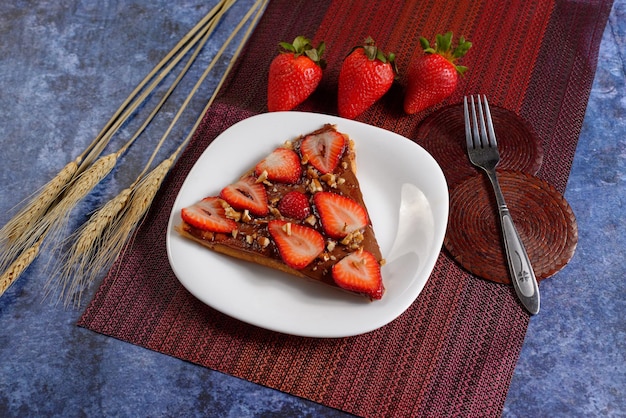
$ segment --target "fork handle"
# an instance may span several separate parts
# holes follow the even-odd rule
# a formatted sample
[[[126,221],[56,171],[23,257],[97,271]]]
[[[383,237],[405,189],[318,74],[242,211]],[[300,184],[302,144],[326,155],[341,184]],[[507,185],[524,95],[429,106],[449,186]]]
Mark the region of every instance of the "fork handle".
[[[522,241],[515,226],[509,210],[506,204],[502,193],[494,170],[488,173],[495,192],[502,228],[506,254],[510,273],[516,294],[526,309],[532,314],[538,314],[540,306],[540,298],[537,281],[530,261]]]

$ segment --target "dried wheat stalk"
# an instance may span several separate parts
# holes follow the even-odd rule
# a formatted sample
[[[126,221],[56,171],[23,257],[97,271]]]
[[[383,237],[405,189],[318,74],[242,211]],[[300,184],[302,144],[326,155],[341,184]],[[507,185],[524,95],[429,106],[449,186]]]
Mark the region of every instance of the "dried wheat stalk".
[[[232,0],[222,0],[193,27],[136,87],[117,110],[97,136],[75,160],[67,164],[57,175],[26,203],[0,231],[0,250],[3,254],[7,247],[22,234],[31,235],[30,227],[52,206],[75,176],[81,173],[95,161],[114,134],[119,128],[138,108],[191,49],[203,38],[206,43],[206,39],[217,23],[215,17],[220,17],[232,4]],[[173,89],[172,86],[151,116],[156,114]],[[4,268],[13,260],[2,257],[0,261],[0,268]],[[190,66],[186,66],[177,79],[176,84]],[[142,130],[151,121],[150,117],[143,126]],[[128,142],[124,148],[131,146]],[[153,82],[146,88],[149,82]]]
[[[120,209],[119,215],[109,222],[107,217],[106,229],[89,228],[81,229],[84,236],[76,240],[74,246],[65,260],[65,264],[61,273],[53,276],[58,278],[65,306],[72,304],[80,306],[82,291],[98,277],[105,269],[109,268],[128,244],[129,238],[138,225],[150,206],[163,180],[175,160],[190,140],[206,112],[212,103],[243,47],[266,5],[266,0],[259,0],[245,15],[204,72],[179,110],[151,156],[142,175],[151,164],[158,150],[194,94],[213,67],[227,46],[250,18],[255,11],[256,13],[233,57],[214,92],[188,135],[173,154],[156,168],[147,176],[142,179],[141,175],[127,191],[132,189],[132,200],[128,201],[125,197],[115,197],[126,200],[127,205]],[[95,217],[99,218],[101,212],[96,212]]]
[[[59,297],[65,300],[66,307],[72,301],[79,305],[83,289],[94,280],[101,271],[111,265],[128,243],[129,238],[143,219],[162,183],[181,150],[185,147],[230,71],[233,61],[237,58],[269,0],[258,0],[241,21],[196,84],[158,144],[143,172],[134,183],[96,212],[86,224],[68,238],[74,244],[63,264],[57,281]],[[225,12],[231,7],[235,0],[224,0],[176,46],[183,48],[162,73],[157,76],[145,93],[139,94],[139,87],[133,93],[136,97],[124,103],[101,134],[76,162],[78,174],[91,164],[72,184],[60,200],[47,211],[33,227],[35,232],[23,245],[21,254],[2,277],[10,275],[12,283],[37,255],[42,242],[49,233],[57,241],[68,220],[72,208],[104,178],[115,165],[117,160],[135,140],[155,116],[185,73]],[[188,136],[173,154],[149,173],[145,174],[166,138],[191,99],[228,45],[256,10],[255,16],[213,95]],[[202,42],[190,60],[135,136],[117,152],[101,158],[94,163],[89,162],[102,151],[112,135],[165,76],[197,42]],[[50,281],[46,286],[49,292],[53,291]],[[189,36],[193,41],[187,44]],[[32,241],[32,246],[25,250]],[[5,291],[0,288],[0,295]]]

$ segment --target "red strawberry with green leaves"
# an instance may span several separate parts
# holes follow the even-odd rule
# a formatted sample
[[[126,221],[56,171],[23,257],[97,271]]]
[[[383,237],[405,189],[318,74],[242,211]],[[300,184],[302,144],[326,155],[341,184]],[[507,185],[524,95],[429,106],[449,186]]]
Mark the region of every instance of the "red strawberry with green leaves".
[[[238,227],[236,222],[226,216],[225,211],[222,205],[222,200],[217,197],[207,197],[191,206],[181,209],[181,219],[192,226],[203,230],[221,233],[229,233]]]
[[[311,209],[308,198],[304,193],[297,191],[290,191],[281,198],[278,205],[278,209],[282,216],[299,220],[303,220],[311,214]]]
[[[267,194],[263,183],[257,183],[255,177],[249,176],[238,181],[223,188],[220,193],[220,197],[230,204],[234,209],[241,210],[248,210],[251,214],[259,216],[266,216],[269,210]]]
[[[301,176],[302,170],[299,156],[295,151],[285,148],[277,148],[257,164],[255,168],[255,174],[258,178],[265,171],[267,174],[267,179],[271,181],[290,184],[297,182]]]
[[[325,242],[323,236],[315,230],[309,227],[282,220],[273,220],[268,223],[268,230],[277,247],[282,260],[290,267],[298,270],[302,269],[311,263],[325,249]]]
[[[324,174],[333,172],[340,160],[346,148],[346,140],[344,136],[333,130],[328,130],[315,134],[309,135],[303,139],[300,146],[300,150],[305,160],[319,171]]]
[[[355,47],[349,55],[345,58],[340,71],[338,85],[338,114],[342,117],[354,119],[366,110],[383,96],[391,87],[396,75],[395,56],[392,52],[385,56],[383,51],[376,47],[372,38],[368,37],[363,46]]]
[[[404,111],[408,114],[414,114],[441,102],[452,94],[457,87],[459,75],[463,75],[467,68],[456,64],[456,61],[464,56],[472,46],[471,42],[465,40],[464,37],[460,37],[457,46],[452,50],[452,31],[442,35],[437,35],[435,48],[431,47],[427,39],[420,37],[420,43],[425,53],[414,60],[409,66],[407,73],[407,89],[404,101]]]
[[[340,287],[350,291],[361,293],[377,300],[382,298],[384,291],[380,267],[379,263],[373,254],[365,250],[361,250],[351,253],[342,259],[332,267],[332,276],[336,284]]]
[[[286,111],[294,108],[308,98],[316,89],[322,78],[325,63],[322,57],[326,46],[323,41],[315,48],[309,39],[303,36],[297,36],[292,44],[282,42],[278,45],[284,50],[273,59],[270,65],[269,72],[267,96],[268,111]]]
[[[364,228],[368,223],[368,216],[366,210],[356,201],[348,197],[331,192],[316,192],[313,197],[314,204],[319,215],[325,233],[332,238],[341,239],[353,232]]]

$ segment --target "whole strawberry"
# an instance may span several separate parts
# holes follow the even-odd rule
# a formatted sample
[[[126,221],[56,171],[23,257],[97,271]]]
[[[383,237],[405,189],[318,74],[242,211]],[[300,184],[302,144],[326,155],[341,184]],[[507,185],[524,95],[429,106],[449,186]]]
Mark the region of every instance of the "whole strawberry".
[[[308,98],[317,87],[322,78],[322,71],[325,64],[322,58],[325,47],[324,41],[320,43],[318,47],[314,48],[309,39],[303,36],[297,36],[292,44],[282,42],[278,45],[283,49],[279,55],[275,57],[270,65],[268,82],[267,103],[269,111],[282,111],[291,110]]]
[[[409,66],[407,73],[407,89],[404,101],[404,111],[408,114],[416,113],[441,102],[452,94],[456,88],[458,81],[458,76],[466,71],[467,67],[456,65],[455,61],[464,56],[470,48],[472,44],[460,36],[457,48],[451,49],[453,32],[449,32],[444,35],[437,35],[435,48],[432,48],[424,37],[420,37],[420,43],[424,51],[423,55],[415,59]]]
[[[338,114],[345,118],[354,119],[366,110],[384,95],[390,88],[396,75],[395,56],[392,52],[385,56],[383,51],[376,47],[372,38],[368,36],[364,45],[355,47],[342,63],[338,83]]]

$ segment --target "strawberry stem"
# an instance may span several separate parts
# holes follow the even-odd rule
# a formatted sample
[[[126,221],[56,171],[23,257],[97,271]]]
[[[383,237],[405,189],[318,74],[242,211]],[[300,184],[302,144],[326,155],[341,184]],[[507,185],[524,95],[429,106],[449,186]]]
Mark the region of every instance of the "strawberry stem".
[[[432,47],[427,39],[423,37],[419,38],[421,46],[425,54],[437,54],[442,56],[455,65],[456,70],[461,74],[464,74],[468,67],[456,65],[455,62],[467,54],[473,43],[466,41],[463,36],[460,37],[456,47],[451,51],[453,34],[452,32],[448,32],[443,35],[437,34],[435,38],[435,48]]]
[[[351,53],[355,50],[359,48],[363,48],[366,56],[369,60],[373,60],[377,59],[382,62],[391,64],[392,67],[395,73],[397,73],[396,61],[396,57],[394,53],[390,51],[387,55],[381,49],[377,47],[372,37],[368,36],[365,40],[363,45],[359,46],[355,46],[350,52]]]
[[[294,39],[293,43],[283,42],[279,42],[279,47],[283,49],[282,53],[293,53],[295,57],[305,55],[322,68],[325,68],[326,64],[325,60],[322,57],[325,51],[325,44],[323,41],[315,48],[310,39],[301,35]]]

